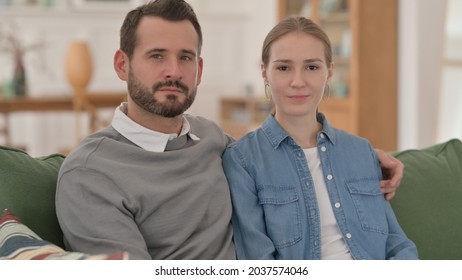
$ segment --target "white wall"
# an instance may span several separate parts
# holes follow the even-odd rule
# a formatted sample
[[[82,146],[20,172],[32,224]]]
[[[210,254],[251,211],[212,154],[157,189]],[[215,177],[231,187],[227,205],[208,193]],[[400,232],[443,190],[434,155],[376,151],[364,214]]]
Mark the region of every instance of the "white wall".
[[[190,0],[201,22],[204,34],[203,56],[205,64],[203,81],[199,88],[197,99],[190,112],[194,114],[205,116],[218,122],[219,118],[219,99],[221,95],[238,94],[243,95],[245,86],[253,88],[256,94],[262,94],[263,84],[261,80],[259,68],[260,54],[263,38],[276,21],[277,1],[259,0]],[[399,138],[398,149],[425,147],[434,143],[436,132],[439,83],[439,62],[441,53],[444,7],[444,1],[436,0],[399,0]],[[61,93],[70,94],[63,70],[66,46],[69,40],[77,36],[89,38],[95,60],[95,75],[89,89],[99,90],[124,89],[126,85],[118,80],[112,68],[112,56],[118,45],[118,30],[126,11],[116,10],[96,14],[91,12],[71,12],[62,10],[56,13],[26,12],[13,14],[15,18],[19,19],[27,40],[34,40],[38,37],[42,37],[49,43],[43,52],[27,57],[27,66],[31,69],[29,77],[32,95],[40,95]],[[14,144],[27,146],[31,155],[42,155],[57,151],[74,143],[74,117],[70,114],[57,113],[31,114],[16,114],[12,119]],[[0,82],[10,74],[11,65],[5,55],[0,55]],[[44,56],[47,66],[44,70],[36,67]],[[5,19],[5,12],[0,10],[0,22]]]
[[[246,0],[231,1],[225,0],[215,0],[211,1],[201,0],[191,1],[203,28],[204,42],[203,50],[204,68],[202,83],[199,87],[198,95],[194,104],[188,112],[197,115],[202,115],[219,123],[219,97],[226,95],[244,95],[246,87],[252,88],[255,94],[263,94],[263,84],[260,73],[260,52],[264,37],[276,21],[277,1],[257,0],[250,1]]]
[[[25,63],[28,87],[28,95],[32,97],[43,96],[72,95],[71,88],[67,82],[65,70],[65,60],[68,43],[72,40],[83,39],[89,43],[92,53],[94,69],[93,78],[89,86],[90,91],[101,91],[124,90],[125,86],[114,73],[112,66],[112,57],[118,46],[118,30],[124,16],[122,11],[116,11],[101,13],[84,12],[62,9],[52,11],[40,10],[2,10],[0,16],[2,23],[13,23],[17,25],[22,40],[27,44],[40,41],[44,45],[41,49],[28,52],[25,57]],[[76,132],[74,126],[76,122],[75,116],[71,113],[21,113],[10,114],[10,137],[13,145],[26,148],[32,155],[42,155],[61,151],[75,144],[76,138]],[[0,60],[2,66],[0,70],[0,81],[11,79],[13,66],[11,56],[5,53],[1,53]]]
[[[399,95],[398,101],[399,105],[398,128],[398,148],[401,149],[425,147],[436,143],[436,138],[440,84],[441,59],[444,24],[445,1],[435,0],[400,0],[399,5]]]
[[[262,94],[262,85],[259,69],[259,58],[261,46],[264,36],[274,24],[276,19],[276,1],[258,0],[249,1],[245,0],[190,0],[191,4],[197,13],[203,29],[204,43],[202,55],[204,59],[204,73],[196,101],[188,113],[205,116],[219,123],[219,105],[220,95],[243,95],[246,87],[254,88],[255,94]],[[26,65],[28,72],[29,96],[71,94],[71,90],[66,80],[64,66],[67,45],[73,38],[83,38],[88,40],[92,51],[95,69],[93,78],[89,86],[89,90],[101,91],[114,90],[125,90],[125,84],[118,80],[112,66],[113,55],[118,46],[118,31],[128,8],[92,11],[87,9],[83,10],[75,10],[63,6],[53,11],[19,10],[8,11],[0,6],[0,22],[11,19],[19,24],[22,39],[31,43],[41,38],[47,44],[43,50],[26,55]],[[75,144],[75,117],[70,113],[21,113],[11,115],[11,137],[13,144],[25,147],[31,155],[38,156],[60,151]],[[12,66],[10,58],[3,53],[0,57],[0,82],[11,78]],[[5,140],[0,138],[0,144]]]
[[[443,56],[444,63],[443,64],[441,86],[441,99],[439,103],[439,115],[438,122],[437,141],[443,141],[447,139],[454,138],[462,139],[462,110],[460,110],[462,102],[462,0],[447,0],[448,5],[447,9],[445,34]]]

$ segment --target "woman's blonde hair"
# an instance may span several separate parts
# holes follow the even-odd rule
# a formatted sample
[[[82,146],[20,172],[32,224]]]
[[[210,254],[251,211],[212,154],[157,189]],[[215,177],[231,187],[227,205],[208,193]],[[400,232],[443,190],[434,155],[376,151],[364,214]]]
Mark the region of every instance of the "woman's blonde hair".
[[[267,35],[264,41],[262,51],[262,61],[265,67],[267,67],[269,62],[270,52],[272,43],[281,37],[287,34],[294,32],[299,32],[307,34],[313,36],[318,39],[323,43],[325,51],[325,58],[327,66],[330,67],[332,60],[332,52],[331,43],[326,33],[315,23],[311,20],[303,17],[290,17],[285,19],[280,22],[274,27],[271,30]]]

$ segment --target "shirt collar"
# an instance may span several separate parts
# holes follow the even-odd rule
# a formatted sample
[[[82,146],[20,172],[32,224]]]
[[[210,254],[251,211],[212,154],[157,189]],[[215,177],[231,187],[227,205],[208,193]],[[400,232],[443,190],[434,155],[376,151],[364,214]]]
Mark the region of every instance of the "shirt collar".
[[[114,116],[112,122],[113,128],[126,138],[143,149],[153,152],[164,152],[168,141],[180,136],[187,134],[193,140],[199,141],[200,138],[191,133],[191,127],[186,117],[183,116],[183,125],[179,136],[175,133],[171,134],[167,134],[151,130],[142,126],[135,122],[127,116],[127,102],[123,102],[120,106],[115,109]]]
[[[273,115],[270,115],[262,125],[262,130],[263,130],[274,149],[277,149],[283,140],[290,137],[280,125],[274,117]],[[326,136],[326,138],[334,144],[335,144],[335,137],[334,128],[330,124],[326,118],[322,113],[317,113],[317,121],[322,124],[322,129],[318,135],[318,140],[320,136],[321,137]]]

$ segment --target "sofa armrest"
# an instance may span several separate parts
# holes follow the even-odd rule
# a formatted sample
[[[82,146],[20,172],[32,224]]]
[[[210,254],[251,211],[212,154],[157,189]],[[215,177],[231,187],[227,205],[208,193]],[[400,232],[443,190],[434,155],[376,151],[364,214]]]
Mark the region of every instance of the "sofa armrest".
[[[25,224],[44,239],[57,245],[63,248],[63,235],[56,216],[55,205],[55,194],[58,171],[64,159],[63,155],[55,154],[44,157],[35,158],[20,150],[2,146],[0,146],[0,210],[8,209],[15,213],[21,220]]]
[[[391,203],[400,224],[410,239],[415,242],[421,259],[462,259],[462,225],[461,221],[462,213],[462,143],[458,138],[423,149],[417,150],[409,150],[393,153],[393,155],[405,164],[404,177],[395,197]]]

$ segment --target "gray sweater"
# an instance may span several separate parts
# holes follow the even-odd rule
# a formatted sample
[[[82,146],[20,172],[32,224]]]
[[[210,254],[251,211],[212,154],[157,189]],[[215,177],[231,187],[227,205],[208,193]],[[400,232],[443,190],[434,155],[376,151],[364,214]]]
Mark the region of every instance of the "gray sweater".
[[[234,247],[232,243],[232,228],[230,222],[232,209],[227,181],[222,169],[221,158],[223,152],[230,140],[217,125],[203,118],[187,116],[193,134],[199,137],[200,141],[194,141],[186,135],[177,138],[176,142],[166,146],[169,151],[161,153],[150,152],[142,149],[125,138],[114,129],[109,127],[86,138],[65,160],[59,173],[56,200],[57,215],[65,237],[66,249],[95,254],[126,250],[132,259],[235,259]]]

